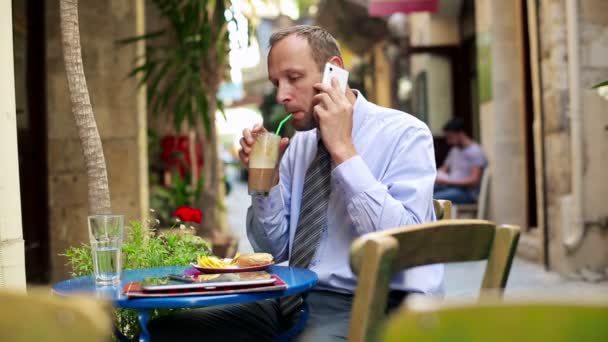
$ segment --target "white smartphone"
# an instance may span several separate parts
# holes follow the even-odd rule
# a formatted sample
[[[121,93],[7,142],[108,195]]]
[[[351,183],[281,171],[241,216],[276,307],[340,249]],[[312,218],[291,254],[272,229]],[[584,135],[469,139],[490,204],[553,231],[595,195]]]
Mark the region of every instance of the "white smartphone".
[[[323,76],[322,83],[326,84],[331,85],[331,79],[335,77],[338,81],[341,89],[345,94],[348,81],[349,72],[335,65],[330,63],[326,63]]]

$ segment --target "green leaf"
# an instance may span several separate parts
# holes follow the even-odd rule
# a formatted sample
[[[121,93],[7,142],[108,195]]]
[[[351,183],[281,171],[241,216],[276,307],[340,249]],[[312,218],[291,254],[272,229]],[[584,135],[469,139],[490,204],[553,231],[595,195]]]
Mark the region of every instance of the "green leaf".
[[[157,195],[158,195],[164,198],[169,198],[172,196],[170,192],[167,188],[161,187],[157,187],[155,190]]]
[[[139,73],[143,73],[143,77],[139,80],[137,84],[137,88],[139,88],[144,85],[145,85],[147,81],[150,76],[154,71],[156,67],[157,62],[151,61],[153,62],[146,63],[139,67],[140,69]],[[131,72],[128,76],[131,77],[135,76],[136,73]],[[137,70],[136,68],[134,71]]]
[[[137,67],[130,72],[128,73],[127,77],[132,77],[141,72],[143,72],[150,68],[150,63],[146,63],[141,65],[138,67]]]
[[[203,177],[199,177],[197,181],[196,188],[194,192],[194,201],[196,205],[199,201],[202,194],[205,182]]]
[[[223,101],[221,99],[217,99],[217,108],[218,110],[222,115],[225,120],[227,120],[227,119],[226,115]]]
[[[176,66],[176,64],[174,60],[168,59],[169,60],[165,60],[159,70],[152,79],[150,83],[150,87],[153,89],[157,89],[159,84],[162,80],[167,78],[168,73],[170,69],[171,68]],[[171,85],[167,85],[165,86],[169,86]]]
[[[155,31],[143,34],[143,35],[136,36],[118,40],[114,42],[120,45],[124,45],[140,41],[141,40],[146,40],[156,38],[161,36],[165,34],[165,30],[158,30],[160,31]]]
[[[188,124],[191,126],[189,127],[194,127],[194,125],[196,125],[196,100],[194,97],[190,97],[190,113],[188,116]]]
[[[608,86],[608,80],[601,82],[593,86],[594,89],[599,88],[604,86]]]
[[[210,120],[208,110],[208,104],[206,98],[202,92],[198,92],[195,96],[196,97],[197,109],[199,115],[202,120],[206,136],[209,137],[211,132],[210,133],[211,127]]]
[[[174,126],[177,132],[181,131],[181,126],[183,122],[187,117],[189,115],[188,110],[189,112],[190,100],[188,92],[183,92],[177,97],[175,105],[174,120]]]

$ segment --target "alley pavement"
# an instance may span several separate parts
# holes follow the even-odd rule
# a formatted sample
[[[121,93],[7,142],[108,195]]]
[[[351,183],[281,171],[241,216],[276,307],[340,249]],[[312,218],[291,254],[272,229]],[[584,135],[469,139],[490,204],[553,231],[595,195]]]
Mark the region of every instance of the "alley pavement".
[[[554,272],[545,271],[542,266],[517,257],[512,267],[505,294],[506,297],[529,298],[570,298],[580,296],[608,296],[608,282],[591,283],[576,279],[566,278]],[[446,265],[445,282],[445,290],[446,298],[475,298],[478,294],[485,265],[485,262],[469,262],[465,263],[454,263]],[[228,170],[227,174],[233,185],[230,194],[226,197],[229,219],[229,224],[232,232],[240,238],[239,249],[240,253],[249,253],[253,250],[247,239],[245,224],[246,213],[251,201],[247,189],[247,184],[239,179],[237,172],[233,170]]]

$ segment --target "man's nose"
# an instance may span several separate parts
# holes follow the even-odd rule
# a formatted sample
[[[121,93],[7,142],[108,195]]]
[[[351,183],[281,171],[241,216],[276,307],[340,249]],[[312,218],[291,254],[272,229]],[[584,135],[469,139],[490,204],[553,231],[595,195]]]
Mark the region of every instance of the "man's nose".
[[[284,104],[290,101],[291,100],[291,96],[289,90],[284,86],[279,86],[277,90],[277,92],[276,99],[277,103]]]

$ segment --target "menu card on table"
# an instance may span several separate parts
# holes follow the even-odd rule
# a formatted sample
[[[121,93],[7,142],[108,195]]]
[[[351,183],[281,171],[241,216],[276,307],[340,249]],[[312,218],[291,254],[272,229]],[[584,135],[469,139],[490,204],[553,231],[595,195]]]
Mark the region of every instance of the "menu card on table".
[[[163,297],[211,295],[260,292],[271,291],[279,291],[284,290],[288,287],[281,278],[273,274],[269,276],[275,281],[265,284],[243,285],[233,284],[229,286],[218,286],[193,288],[188,286],[190,284],[185,282],[183,287],[177,286],[171,289],[154,289],[146,288],[142,282],[131,282],[126,284],[123,288],[123,293],[129,298]]]

